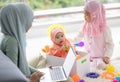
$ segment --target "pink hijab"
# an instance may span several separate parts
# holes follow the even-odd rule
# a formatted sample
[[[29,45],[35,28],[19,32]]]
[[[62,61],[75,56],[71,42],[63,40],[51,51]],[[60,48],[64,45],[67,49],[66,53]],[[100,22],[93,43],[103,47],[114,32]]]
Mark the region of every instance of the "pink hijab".
[[[56,43],[55,38],[56,34],[60,32],[64,34],[63,30],[59,28],[54,28],[51,32],[50,37],[51,35],[51,40],[55,43]]]
[[[63,33],[64,33],[62,29],[60,28],[56,28],[52,30],[50,35],[51,37],[52,42],[53,40],[53,44],[51,48],[50,47],[49,55],[52,55],[65,58],[68,52],[69,51],[62,50],[60,49],[62,46],[56,44],[55,38],[56,34],[60,32]],[[64,43],[68,44],[70,48],[71,45],[69,41],[65,38]],[[57,51],[57,53],[55,55],[54,52],[55,52]]]
[[[88,11],[89,12],[91,17],[91,21],[89,23],[85,21],[84,25],[83,26],[83,32],[88,35],[91,36],[96,37],[103,32],[106,27],[106,20],[105,13],[105,9],[103,5],[103,4],[100,3],[94,0],[89,0],[86,4],[84,10]]]

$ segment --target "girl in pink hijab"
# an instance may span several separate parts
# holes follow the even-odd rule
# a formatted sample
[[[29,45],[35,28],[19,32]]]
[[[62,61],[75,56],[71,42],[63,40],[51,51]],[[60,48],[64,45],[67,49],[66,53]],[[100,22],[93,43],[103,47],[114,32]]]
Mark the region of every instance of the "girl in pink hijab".
[[[50,36],[53,43],[52,47],[50,48],[49,55],[51,55],[59,57],[65,58],[68,52],[71,45],[70,43],[66,38],[64,32],[61,28],[57,28],[57,27],[53,29],[52,29],[50,33]]]
[[[107,26],[105,14],[105,9],[103,5],[102,3],[101,5],[101,3],[94,0],[88,0],[86,4],[85,5],[84,10],[84,14],[85,22],[84,22],[82,30],[80,30],[78,34],[73,40],[71,38],[71,42],[73,43],[77,43],[83,38],[84,38],[85,46],[85,47],[87,51],[90,55],[91,61],[91,65],[97,68],[101,69],[105,69],[107,65],[110,61],[110,57],[112,56],[113,50],[114,45],[113,42],[111,35],[111,32],[108,26]]]

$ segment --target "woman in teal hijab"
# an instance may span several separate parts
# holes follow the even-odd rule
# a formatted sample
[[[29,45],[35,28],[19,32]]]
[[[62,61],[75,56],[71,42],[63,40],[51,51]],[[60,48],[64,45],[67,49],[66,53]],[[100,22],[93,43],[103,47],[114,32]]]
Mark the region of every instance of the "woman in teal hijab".
[[[37,73],[39,72],[36,72],[37,71],[29,67],[26,59],[25,45],[26,39],[26,32],[28,31],[32,24],[33,18],[33,13],[30,7],[24,3],[13,3],[15,4],[11,3],[13,4],[9,4],[5,6],[1,9],[0,15],[0,19],[1,31],[3,34],[3,36],[0,47],[4,54],[8,56],[18,67],[23,73],[26,77],[30,77],[30,76],[32,73],[35,74],[35,72]],[[43,75],[40,71],[39,73],[39,78]]]

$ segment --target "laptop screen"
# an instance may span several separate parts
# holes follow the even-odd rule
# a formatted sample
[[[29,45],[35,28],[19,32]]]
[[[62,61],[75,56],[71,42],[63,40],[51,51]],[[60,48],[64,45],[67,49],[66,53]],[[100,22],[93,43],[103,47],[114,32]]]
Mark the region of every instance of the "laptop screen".
[[[71,71],[73,66],[76,59],[76,53],[72,50],[74,49],[70,48],[67,56],[64,62],[63,67],[63,68],[65,72],[67,77],[68,77]]]

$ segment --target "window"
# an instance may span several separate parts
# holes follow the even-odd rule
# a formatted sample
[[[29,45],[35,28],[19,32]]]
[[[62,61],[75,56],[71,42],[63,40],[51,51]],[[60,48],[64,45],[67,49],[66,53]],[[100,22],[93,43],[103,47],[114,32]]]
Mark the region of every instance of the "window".
[[[0,0],[0,8],[5,4],[15,2],[25,2],[29,4],[33,10],[43,10],[50,9],[63,8],[70,7],[83,6],[85,2],[86,1],[88,0]],[[110,3],[113,2],[111,3],[116,2],[120,2],[120,0],[98,0],[101,1],[103,3]]]

